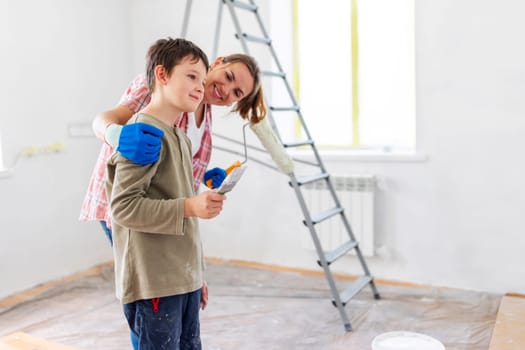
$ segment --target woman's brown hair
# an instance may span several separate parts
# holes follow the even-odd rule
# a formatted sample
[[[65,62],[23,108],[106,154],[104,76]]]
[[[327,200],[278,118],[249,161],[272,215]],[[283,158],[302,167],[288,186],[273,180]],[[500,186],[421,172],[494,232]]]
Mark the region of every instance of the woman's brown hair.
[[[234,112],[238,112],[243,119],[249,120],[252,124],[256,124],[266,117],[267,112],[264,100],[261,82],[260,71],[258,64],[253,57],[243,54],[232,54],[223,58],[222,63],[234,63],[239,62],[245,65],[248,69],[254,81],[254,87],[250,94],[238,101],[233,109]]]

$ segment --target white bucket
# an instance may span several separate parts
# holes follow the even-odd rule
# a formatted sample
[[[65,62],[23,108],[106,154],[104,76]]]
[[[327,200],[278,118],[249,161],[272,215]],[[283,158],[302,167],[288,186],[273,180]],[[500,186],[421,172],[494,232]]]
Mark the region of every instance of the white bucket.
[[[445,350],[444,344],[434,338],[423,334],[405,331],[395,331],[381,334],[375,337],[372,342],[372,350]]]

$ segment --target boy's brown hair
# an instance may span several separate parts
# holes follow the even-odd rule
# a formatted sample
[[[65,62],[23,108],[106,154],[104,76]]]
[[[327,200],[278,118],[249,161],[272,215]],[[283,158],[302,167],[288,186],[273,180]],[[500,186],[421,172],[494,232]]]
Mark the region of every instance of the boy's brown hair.
[[[168,37],[169,38],[157,40],[148,50],[146,58],[146,78],[148,87],[151,92],[154,92],[155,82],[155,67],[161,65],[165,68],[169,77],[174,67],[187,57],[191,57],[191,62],[197,62],[201,59],[207,70],[209,67],[209,62],[205,53],[196,45],[190,41],[179,38],[175,39]]]

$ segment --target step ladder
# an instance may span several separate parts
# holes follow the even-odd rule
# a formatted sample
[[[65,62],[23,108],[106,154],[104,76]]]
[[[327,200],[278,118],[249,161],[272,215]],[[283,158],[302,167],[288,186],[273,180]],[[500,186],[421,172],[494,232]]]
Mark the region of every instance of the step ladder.
[[[285,148],[309,147],[313,153],[315,161],[306,163],[315,168],[315,175],[297,176],[293,173],[289,174],[290,178],[289,184],[293,188],[304,216],[303,224],[308,228],[318,256],[317,262],[322,269],[329,285],[332,297],[332,303],[337,309],[343,322],[346,331],[352,331],[351,324],[344,308],[349,301],[367,285],[371,287],[375,299],[380,299],[380,296],[355,237],[333,185],[330,175],[326,170],[315,144],[306,125],[299,106],[272,44],[272,40],[269,36],[262,21],[255,0],[244,1],[236,0],[219,0],[219,7],[218,11],[213,52],[213,58],[217,57],[217,49],[224,5],[228,8],[235,28],[236,36],[246,54],[250,55],[248,44],[265,45],[269,50],[278,71],[262,70],[263,77],[279,79],[283,82],[290,98],[290,105],[282,107],[274,106],[266,101],[269,110],[267,117],[275,133]],[[340,292],[337,287],[330,266],[351,251],[355,251],[363,271],[364,275],[351,283],[347,288]],[[316,229],[316,225],[327,220],[338,220],[341,220],[348,234],[348,241],[332,251],[325,252],[320,242]],[[312,183],[324,180],[332,198],[335,206],[320,213],[310,213],[301,189],[303,185]],[[275,124],[273,115],[282,112],[292,112],[296,117],[305,136],[304,140],[292,142],[283,142]],[[243,32],[236,11],[247,11],[253,14],[260,29],[260,35],[252,35]],[[187,0],[185,15],[183,25],[182,36],[185,36],[190,14],[191,0]]]

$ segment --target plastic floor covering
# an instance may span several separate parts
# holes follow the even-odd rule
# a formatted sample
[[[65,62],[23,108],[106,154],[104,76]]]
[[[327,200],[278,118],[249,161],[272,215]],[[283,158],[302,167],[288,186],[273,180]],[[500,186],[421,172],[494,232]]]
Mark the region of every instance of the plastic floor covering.
[[[201,314],[201,338],[205,350],[309,349],[344,349],[369,350],[374,336],[391,331],[408,331],[426,334],[441,341],[448,350],[479,350],[488,349],[501,297],[499,295],[452,289],[402,287],[378,284],[382,299],[374,301],[370,288],[366,288],[346,306],[354,331],[346,333],[336,308],[332,307],[328,286],[324,277],[291,272],[209,263],[206,273],[210,291],[209,306]],[[0,337],[16,332],[21,332],[81,349],[111,350],[130,349],[129,334],[120,305],[114,295],[113,267],[105,267],[99,275],[85,276],[55,287],[12,306],[0,308]],[[350,282],[340,280],[341,287]]]

